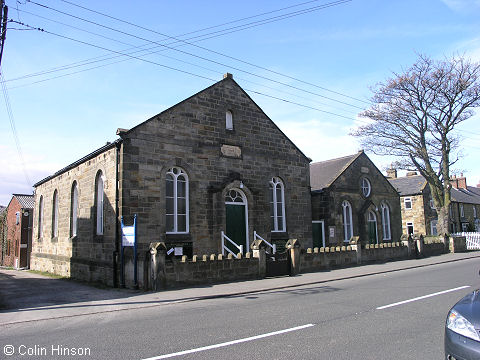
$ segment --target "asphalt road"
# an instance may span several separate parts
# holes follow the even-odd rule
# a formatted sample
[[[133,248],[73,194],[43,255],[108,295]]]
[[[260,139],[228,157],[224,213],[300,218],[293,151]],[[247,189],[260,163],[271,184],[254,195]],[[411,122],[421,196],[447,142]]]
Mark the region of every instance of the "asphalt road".
[[[446,315],[450,307],[464,295],[480,286],[480,259],[471,259],[390,273],[280,290],[275,290],[240,296],[198,301],[122,311],[29,322],[3,326],[0,330],[0,359],[58,359],[73,358],[96,359],[130,359],[141,360],[151,358],[194,359],[374,359],[441,359],[443,355],[443,328]],[[382,309],[378,307],[462,287],[468,287]],[[16,354],[7,357],[4,353],[6,345],[11,345]],[[75,356],[65,356],[66,350],[78,352]]]

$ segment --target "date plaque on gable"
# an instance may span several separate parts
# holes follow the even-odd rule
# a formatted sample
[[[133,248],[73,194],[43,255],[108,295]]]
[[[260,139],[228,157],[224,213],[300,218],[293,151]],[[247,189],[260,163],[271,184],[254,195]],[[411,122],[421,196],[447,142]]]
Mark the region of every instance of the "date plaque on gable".
[[[237,158],[241,158],[242,153],[241,152],[241,148],[237,146],[229,145],[225,145],[225,144],[221,146],[221,152],[223,156],[228,157]]]
[[[361,167],[361,173],[368,174],[369,172],[369,168],[367,167]]]

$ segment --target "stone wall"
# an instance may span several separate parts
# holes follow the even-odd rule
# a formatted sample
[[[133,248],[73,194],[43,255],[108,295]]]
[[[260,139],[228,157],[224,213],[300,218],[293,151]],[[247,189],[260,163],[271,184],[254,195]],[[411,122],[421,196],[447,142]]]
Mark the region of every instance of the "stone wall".
[[[116,149],[113,144],[103,151],[86,158],[77,164],[37,184],[35,190],[35,203],[36,208],[34,212],[31,269],[43,271],[87,281],[97,281],[112,285],[114,276],[113,265],[114,259],[116,231],[115,199],[116,165]],[[95,221],[96,217],[95,192],[96,176],[100,170],[104,176],[104,235],[96,235]],[[77,236],[71,237],[72,193],[74,181],[78,187],[78,225]],[[58,236],[53,236],[52,224],[53,210],[53,196],[55,189],[58,194]],[[39,230],[39,215],[40,197],[43,197],[43,230]]]

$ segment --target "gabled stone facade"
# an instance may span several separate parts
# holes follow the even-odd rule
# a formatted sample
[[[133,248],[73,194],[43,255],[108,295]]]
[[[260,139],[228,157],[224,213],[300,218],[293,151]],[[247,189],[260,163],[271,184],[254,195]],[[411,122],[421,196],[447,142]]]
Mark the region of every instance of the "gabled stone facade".
[[[362,243],[375,243],[399,241],[401,236],[399,195],[364,152],[360,151],[359,153],[345,157],[311,164],[312,204],[312,210],[314,233],[314,246],[323,246],[323,241],[315,239],[321,239],[320,233],[323,222],[325,237],[325,245],[342,244],[351,240],[352,236],[359,236]]]
[[[120,129],[116,132],[120,137],[115,143],[107,145],[35,185],[36,212],[34,231],[34,251],[32,263],[34,268],[92,281],[99,281],[112,285],[123,282],[119,255],[121,246],[120,221],[130,226],[137,215],[138,283],[143,283],[150,242],[166,242],[170,255],[217,254],[226,251],[239,252],[222,233],[248,251],[256,233],[271,243],[282,245],[290,238],[297,238],[304,247],[311,247],[311,202],[309,182],[309,159],[294,145],[228,74],[223,80],[198,93],[129,130]],[[125,248],[125,283],[130,286],[133,280],[132,248]],[[103,194],[103,202],[99,205],[99,194]],[[103,184],[103,192],[98,190],[98,184]],[[227,249],[222,248],[222,237]],[[76,190],[77,201],[73,201]]]

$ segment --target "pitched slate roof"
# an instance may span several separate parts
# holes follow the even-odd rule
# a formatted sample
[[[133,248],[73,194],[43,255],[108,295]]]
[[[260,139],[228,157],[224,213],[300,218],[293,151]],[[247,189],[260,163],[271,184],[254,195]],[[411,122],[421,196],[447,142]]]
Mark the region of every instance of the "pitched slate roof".
[[[480,188],[472,187],[467,185],[467,189],[460,189],[452,188],[451,191],[451,200],[455,202],[463,203],[476,204],[480,204]]]
[[[34,197],[33,195],[17,194],[13,194],[13,196],[17,199],[20,204],[22,208],[27,209],[33,209],[34,207]]]
[[[395,189],[399,192],[400,196],[404,196],[411,195],[421,194],[423,190],[427,183],[424,177],[420,175],[401,177],[394,179],[388,179]]]
[[[95,157],[103,152],[112,148],[123,141],[121,139],[117,139],[113,142],[108,142],[103,146],[89,154],[69,165],[49,176],[41,180],[33,185],[34,188],[44,183],[61,174],[66,172],[71,169],[74,168],[80,164],[85,162]]]
[[[343,157],[310,164],[310,176],[311,190],[315,191],[323,189],[331,185],[348,167],[355,159],[363,153],[362,151],[352,155]]]

